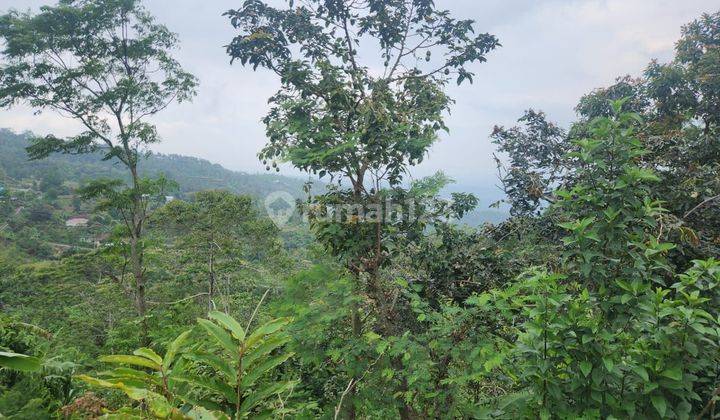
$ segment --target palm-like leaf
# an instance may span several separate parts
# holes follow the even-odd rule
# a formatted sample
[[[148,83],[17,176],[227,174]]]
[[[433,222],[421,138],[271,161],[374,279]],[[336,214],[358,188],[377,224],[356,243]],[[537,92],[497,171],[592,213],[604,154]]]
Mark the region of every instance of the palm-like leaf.
[[[80,374],[79,379],[93,386],[121,390],[132,400],[141,401],[151,415],[157,418],[226,420],[231,412],[236,419],[257,415],[260,407],[272,415],[272,406],[266,402],[272,397],[293,388],[295,382],[262,381],[294,354],[281,351],[288,340],[281,329],[291,321],[287,318],[274,319],[252,331],[245,331],[237,320],[222,312],[211,312],[208,319],[198,319],[198,323],[207,333],[208,339],[196,346],[196,351],[183,353],[182,362],[179,357],[191,331],[185,331],[169,344],[163,358],[150,348],[141,348],[134,351],[132,355],[111,355],[100,358],[102,362],[124,365],[99,374],[100,379]],[[179,402],[194,406],[186,413],[179,412]],[[27,356],[11,356],[27,363]]]
[[[22,354],[10,352],[0,352],[0,368],[6,368],[26,372],[34,372],[40,370],[42,366],[42,361],[38,358]]]
[[[233,394],[229,396],[228,389],[215,389],[217,396],[225,400],[227,409],[235,411],[235,418],[242,418],[251,414],[252,410],[272,396],[284,392],[292,386],[293,382],[271,382],[256,390],[256,385],[267,375],[292,357],[293,353],[284,353],[280,350],[289,340],[281,331],[291,320],[287,318],[274,319],[264,324],[253,331],[245,331],[235,319],[221,312],[211,312],[208,320],[202,319],[198,321],[212,339],[212,343],[220,346],[230,357],[226,358],[210,355],[206,353],[197,352],[187,355],[190,359],[214,369],[216,376],[224,377],[233,388]],[[215,383],[197,383],[206,389],[217,387]]]

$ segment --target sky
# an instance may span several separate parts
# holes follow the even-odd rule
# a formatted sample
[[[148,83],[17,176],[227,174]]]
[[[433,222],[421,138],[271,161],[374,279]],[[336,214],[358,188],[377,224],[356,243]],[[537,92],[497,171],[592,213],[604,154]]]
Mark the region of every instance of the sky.
[[[431,149],[428,159],[412,170],[412,177],[422,177],[440,170],[470,189],[480,189],[497,184],[496,168],[492,156],[494,149],[489,137],[494,125],[510,126],[529,108],[546,111],[550,119],[566,127],[574,120],[574,107],[581,96],[593,89],[611,84],[616,77],[628,74],[638,77],[651,59],[670,60],[682,26],[704,13],[720,10],[717,0],[435,0],[438,6],[452,11],[456,17],[475,19],[477,31],[495,34],[503,46],[489,54],[487,63],[473,66],[476,74],[475,84],[449,88],[449,94],[457,101],[446,121],[450,131]],[[192,102],[172,106],[153,119],[164,142],[154,147],[154,151],[200,157],[234,170],[259,173],[263,168],[256,156],[265,142],[262,118],[268,109],[267,100],[280,85],[272,73],[231,65],[223,47],[233,38],[235,32],[221,12],[241,6],[243,0],[145,0],[145,5],[157,19],[179,35],[181,44],[176,56],[183,66],[201,80],[198,95]],[[79,125],[50,111],[35,116],[28,108],[19,107],[0,111],[0,126],[20,131],[30,130],[37,134],[72,135],[80,130]],[[0,0],[0,11],[34,9],[51,0]],[[299,175],[297,171],[283,165],[282,174]]]

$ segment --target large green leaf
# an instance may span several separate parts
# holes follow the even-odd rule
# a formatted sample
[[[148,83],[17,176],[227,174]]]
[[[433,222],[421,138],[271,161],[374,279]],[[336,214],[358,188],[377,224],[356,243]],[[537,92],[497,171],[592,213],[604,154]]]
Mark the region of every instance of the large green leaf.
[[[290,338],[284,334],[275,335],[267,339],[258,346],[248,351],[243,359],[244,365],[249,366],[253,365],[257,360],[270,353],[290,341]]]
[[[196,406],[186,413],[187,418],[191,420],[231,420],[226,414],[219,411],[211,411],[199,406]]]
[[[274,383],[255,391],[245,399],[241,405],[239,414],[242,416],[246,416],[256,406],[264,400],[273,395],[279,394],[295,386],[296,382],[293,381]]]
[[[100,361],[109,363],[126,364],[145,367],[158,371],[162,370],[160,364],[147,358],[135,355],[111,355],[105,356],[99,358]]]
[[[0,368],[6,368],[26,372],[34,372],[40,370],[42,366],[42,363],[40,359],[32,356],[10,352],[0,352]]]
[[[680,366],[677,366],[670,368],[662,372],[661,375],[667,378],[677,381],[681,381],[683,377],[682,367]]]
[[[167,418],[174,411],[174,407],[161,395],[145,389],[126,387],[119,387],[123,391],[132,399],[145,402],[149,410],[156,416],[160,418]]]
[[[650,381],[648,371],[642,366],[636,366],[631,369],[644,381],[646,382]]]
[[[150,388],[162,386],[163,382],[162,378],[160,376],[131,368],[121,367],[98,373],[98,376],[104,380],[113,383],[121,383],[130,387],[145,388]]]
[[[118,384],[116,383],[97,378],[91,377],[87,375],[76,375],[75,378],[89,384],[89,385],[98,387],[109,388],[117,388]]]
[[[217,397],[214,401],[207,398],[200,398],[196,395],[197,391],[196,387],[188,386],[185,391],[180,391],[175,395],[186,403],[192,406],[197,407],[202,407],[209,410],[216,411],[221,411],[223,408],[223,406],[217,402]],[[214,394],[210,395],[207,393],[202,393],[211,397],[209,398],[214,398]],[[184,381],[186,384],[191,385],[189,381]]]
[[[660,415],[662,418],[665,414],[667,409],[667,405],[666,401],[664,397],[660,395],[653,395],[652,397],[651,395],[651,400],[652,404],[657,411]]]
[[[161,357],[151,349],[147,348],[139,348],[132,353],[135,355],[140,356],[148,359],[154,362],[159,365],[161,365],[163,361]]]
[[[206,364],[227,377],[227,381],[231,384],[235,384],[237,381],[237,370],[229,363],[216,355],[204,353],[190,353],[186,356],[191,360]]]
[[[240,341],[244,340],[246,335],[245,331],[239,323],[235,319],[228,315],[222,312],[217,311],[213,311],[209,313],[209,317],[219,323],[228,330],[229,330],[236,339]]]
[[[216,393],[224,397],[229,402],[234,404],[237,400],[236,390],[232,387],[222,382],[200,377],[184,377],[180,376],[173,378],[175,381],[184,382]]]
[[[292,319],[285,317],[287,318],[278,318],[270,321],[256,329],[247,339],[244,345],[246,349],[252,348],[260,340],[267,335],[272,334],[278,331],[288,324]]]
[[[128,378],[155,382],[160,383],[160,378],[149,374],[145,372],[130,368],[119,367],[111,370],[98,373],[99,376],[108,378],[119,379]]]
[[[163,367],[167,370],[172,366],[175,361],[177,355],[192,331],[193,330],[187,330],[179,335],[174,341],[169,344],[167,349],[162,363]]]
[[[582,361],[580,364],[580,368],[584,376],[586,377],[591,373],[592,369],[592,365],[590,362],[586,361]]]
[[[249,369],[243,377],[241,381],[241,387],[245,390],[252,386],[259,377],[283,363],[291,357],[293,356],[293,353],[287,353],[270,359],[258,366]]]
[[[231,356],[236,357],[239,353],[239,346],[235,344],[235,343],[230,335],[218,325],[208,320],[204,319],[198,319],[198,323],[204,328],[205,328],[209,335],[216,339],[216,340],[223,348],[229,352]]]

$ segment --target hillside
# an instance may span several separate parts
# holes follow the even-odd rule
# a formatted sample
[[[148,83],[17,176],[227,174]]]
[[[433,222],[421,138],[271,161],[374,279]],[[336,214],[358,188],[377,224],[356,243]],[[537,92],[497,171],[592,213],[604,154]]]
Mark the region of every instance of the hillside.
[[[263,197],[272,192],[280,190],[299,196],[302,192],[302,186],[306,182],[302,179],[272,174],[253,174],[228,170],[219,165],[198,158],[175,155],[151,154],[142,162],[141,169],[143,175],[152,176],[162,174],[178,183],[181,195],[196,191],[210,189],[223,189],[240,194],[247,194],[257,197]],[[71,182],[76,183],[98,178],[125,178],[127,173],[111,161],[102,161],[100,152],[84,155],[54,155],[42,161],[28,161],[25,149],[28,145],[28,133],[18,134],[6,129],[0,129],[0,182],[19,182],[23,180],[34,179],[38,181],[48,176],[59,177],[61,182]]]
[[[578,15],[542,6],[540,14],[465,5],[453,13],[428,0],[376,1],[334,0],[244,1],[224,10],[186,0],[145,3],[141,0],[57,0],[57,5],[0,15],[0,106],[11,109],[0,126],[52,133],[49,119],[26,127],[29,112],[53,114],[57,124],[82,124],[84,130],[65,140],[0,129],[0,420],[109,419],[147,420],[316,419],[617,419],[720,420],[720,10],[683,25],[671,59],[669,18],[686,12],[644,0],[632,8],[583,7]],[[237,164],[258,158],[272,174],[238,173],[198,158],[147,153],[163,134],[171,146],[195,144],[194,153]],[[590,90],[589,80],[612,80],[602,64],[616,56],[635,65],[647,59],[645,71]],[[186,43],[154,15],[193,27],[196,36]],[[587,32],[588,23],[602,36],[604,51],[593,43],[565,43]],[[659,48],[637,48],[643,39],[621,36],[650,28]],[[433,147],[444,132],[452,132],[453,149]],[[544,26],[523,33],[515,24],[529,19]],[[553,68],[530,53],[554,51]],[[210,38],[219,25],[210,18],[226,20],[221,39]],[[644,56],[667,48],[669,62]],[[520,86],[518,67],[535,75]],[[503,30],[503,42],[481,26]],[[537,42],[516,42],[531,33]]]
[[[147,176],[156,176],[162,174],[178,183],[180,196],[193,192],[211,189],[220,189],[239,194],[247,194],[258,198],[262,198],[273,192],[280,191],[287,192],[299,198],[303,195],[302,188],[306,181],[300,178],[271,174],[254,174],[226,169],[220,165],[199,158],[170,154],[150,154],[141,165],[141,172]],[[59,178],[59,182],[81,183],[88,180],[100,178],[127,178],[127,173],[111,161],[102,161],[101,152],[84,155],[54,155],[47,159],[38,161],[29,161],[25,149],[29,144],[29,133],[17,134],[7,129],[0,129],[0,183],[15,183],[16,188],[30,187],[22,184],[22,180],[34,179],[38,182],[47,177]],[[489,204],[503,197],[496,188],[483,188],[455,184],[448,187],[448,192],[470,191],[480,199],[480,206],[464,218],[462,223],[472,226],[478,226],[484,223],[499,223],[507,218],[507,211],[487,208]]]

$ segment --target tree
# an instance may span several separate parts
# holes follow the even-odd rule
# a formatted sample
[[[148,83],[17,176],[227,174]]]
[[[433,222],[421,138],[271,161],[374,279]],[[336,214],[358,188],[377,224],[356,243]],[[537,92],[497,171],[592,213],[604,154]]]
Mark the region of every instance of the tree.
[[[552,190],[566,173],[564,165],[565,157],[571,147],[566,140],[567,134],[563,129],[548,121],[544,113],[528,110],[518,121],[523,126],[508,128],[495,126],[491,135],[494,144],[498,145],[498,151],[508,156],[508,165],[503,164],[496,156],[496,161],[499,169],[503,190],[511,206],[510,213],[514,216],[538,214],[551,198]]]
[[[45,193],[51,200],[56,200],[62,188],[63,184],[63,180],[57,170],[51,170],[41,178],[39,187],[41,191]]]
[[[277,244],[277,228],[268,220],[261,219],[250,197],[236,195],[223,191],[204,191],[196,194],[191,202],[176,200],[171,202],[156,215],[160,222],[169,228],[174,228],[177,234],[177,248],[183,252],[184,260],[188,260],[191,266],[196,266],[189,271],[200,271],[207,279],[207,291],[208,311],[214,311],[218,277],[238,271],[248,264],[255,254],[262,254]]]
[[[127,168],[131,181],[126,194],[129,200],[127,233],[129,237],[132,269],[135,283],[135,304],[138,316],[145,322],[146,306],[142,237],[148,211],[144,187],[152,182],[142,180],[138,171],[139,162],[147,146],[160,140],[156,128],[146,120],[161,111],[174,101],[181,102],[190,99],[195,94],[196,78],[183,70],[170,53],[177,44],[177,37],[164,26],[156,23],[137,0],[61,0],[56,7],[43,6],[38,14],[11,12],[0,18],[0,34],[5,44],[2,54],[6,62],[0,69],[0,106],[10,106],[22,102],[38,110],[50,109],[80,122],[86,130],[65,140],[52,135],[35,139],[27,151],[32,159],[42,159],[56,152],[74,154],[87,153],[101,148],[105,153],[104,160],[116,159]],[[141,331],[143,343],[147,340],[147,325]],[[109,189],[95,188],[95,192]]]
[[[718,122],[716,109],[720,109],[718,71],[720,59],[717,54],[719,13],[705,15],[684,27],[672,62],[664,64],[652,60],[642,78],[621,77],[610,87],[597,89],[582,97],[576,108],[579,118],[566,133],[548,120],[542,112],[529,111],[519,120],[520,126],[507,129],[499,126],[493,133],[494,141],[509,158],[507,168],[500,166],[503,186],[514,215],[541,214],[540,209],[552,200],[551,190],[558,187],[570,188],[581,180],[583,162],[570,152],[579,152],[578,142],[590,136],[590,123],[596,118],[614,115],[610,102],[623,99],[622,111],[640,114],[646,123],[638,127],[638,137],[647,151],[640,159],[645,167],[654,169],[664,181],[653,186],[655,196],[663,197],[670,214],[666,215],[665,225],[676,232],[681,246],[687,248],[684,265],[689,266],[693,258],[706,258],[717,254],[720,235],[720,219],[716,210],[720,200],[720,183],[719,172],[720,144],[717,140]]]
[[[705,133],[709,133],[712,127],[716,128],[720,122],[720,51],[718,47],[720,43],[720,11],[713,14],[703,14],[701,18],[686,25],[682,28],[682,36],[676,46],[676,55],[675,62],[685,71],[690,87],[695,94],[697,106],[689,109],[694,110],[694,116],[703,121]]]
[[[459,84],[474,79],[469,65],[486,61],[486,55],[500,44],[492,34],[475,34],[473,20],[455,20],[448,11],[437,8],[431,0],[372,0],[365,2],[307,0],[296,6],[292,0],[288,1],[288,8],[274,8],[259,0],[246,0],[241,8],[225,13],[239,33],[226,48],[231,58],[256,69],[259,67],[275,72],[282,82],[280,90],[270,98],[271,110],[264,120],[269,140],[259,157],[265,161],[288,161],[298,168],[339,183],[311,204],[334,209],[357,209],[365,215],[368,209],[375,217],[365,218],[356,211],[345,214],[347,223],[322,223],[326,210],[310,212],[318,238],[335,256],[339,257],[358,282],[359,289],[373,300],[382,335],[397,333],[397,319],[389,292],[380,277],[381,268],[388,265],[392,236],[399,237],[404,231],[397,231],[383,221],[383,206],[389,200],[403,195],[400,186],[408,168],[422,161],[429,148],[436,141],[438,131],[445,129],[444,115],[453,101],[443,92],[452,75]],[[357,308],[353,309],[354,334],[362,334],[361,317]],[[375,56],[362,61],[360,52],[378,48]],[[413,414],[408,406],[399,407],[402,418]],[[347,416],[354,416],[351,402]]]
[[[666,212],[660,201],[654,198],[652,185],[661,180],[652,169],[645,168],[638,158],[646,153],[638,136],[638,114],[622,113],[624,100],[611,103],[615,116],[594,118],[589,125],[590,138],[578,142],[579,151],[573,154],[584,163],[576,175],[578,182],[570,188],[556,190],[557,199],[549,211],[557,213],[564,231],[562,265],[549,274],[542,272],[518,283],[521,296],[513,297],[521,309],[525,322],[518,337],[516,350],[518,376],[532,391],[525,415],[576,417],[592,416],[686,418],[700,411],[699,401],[707,401],[717,370],[717,311],[712,303],[717,299],[717,260],[695,261],[687,272],[677,269],[667,257],[676,245],[666,241],[669,235],[660,222]]]
[[[649,100],[644,94],[644,81],[641,79],[636,79],[629,76],[624,76],[616,79],[614,84],[608,87],[596,89],[582,97],[575,109],[577,113],[584,121],[588,122],[595,118],[613,116],[614,112],[611,103],[628,97],[622,104],[624,112],[632,112],[640,114],[644,113],[650,104]]]

